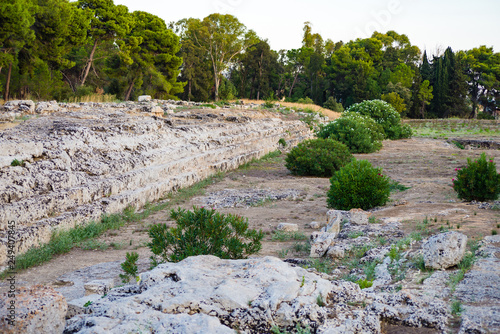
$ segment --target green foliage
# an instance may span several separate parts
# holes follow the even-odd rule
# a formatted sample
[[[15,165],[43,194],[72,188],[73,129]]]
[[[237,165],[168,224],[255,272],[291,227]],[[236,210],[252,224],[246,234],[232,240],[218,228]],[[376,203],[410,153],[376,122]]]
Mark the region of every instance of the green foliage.
[[[283,148],[287,146],[287,143],[285,139],[284,138],[280,138],[278,142],[279,145],[283,147]]]
[[[363,289],[371,287],[373,285],[373,281],[371,280],[363,279],[359,279],[361,280],[357,280],[355,283],[359,285],[361,289]]]
[[[122,280],[123,283],[127,283],[131,281],[129,280],[132,278],[138,279],[137,272],[138,272],[137,261],[139,257],[139,254],[135,252],[130,253],[128,251],[126,254],[126,260],[121,265],[121,267],[124,272],[125,273],[119,275]]]
[[[343,210],[349,210],[353,208],[360,208],[364,210],[370,209],[377,206],[383,206],[389,198],[390,192],[390,180],[387,176],[383,175],[381,168],[374,168],[367,160],[354,160],[336,172],[330,180],[331,186],[328,192],[328,207]]]
[[[460,316],[464,309],[460,301],[456,300],[452,302],[451,307],[451,314],[454,316]]]
[[[488,161],[485,153],[482,153],[479,159],[474,161],[469,158],[467,160],[467,166],[462,169],[456,169],[457,175],[455,179],[453,179],[453,188],[457,193],[459,198],[469,201],[475,200],[480,201],[491,200],[495,200],[499,197],[500,191],[500,174],[497,173],[496,169],[496,165],[493,161],[493,157]]]
[[[11,162],[11,166],[24,166],[24,161],[22,160],[15,159]]]
[[[346,110],[349,112],[355,112],[373,118],[376,122],[382,126],[385,134],[385,138],[392,139],[411,138],[411,128],[402,126],[400,115],[391,105],[384,101],[380,100],[368,100],[363,102],[352,105]]]
[[[405,191],[411,188],[403,185],[399,182],[394,180],[391,180],[390,183],[390,191],[401,191],[399,192]]]
[[[480,120],[495,120],[495,118],[494,116],[484,112],[479,112],[477,115],[477,119]]]
[[[329,139],[324,139],[320,138],[307,140],[295,147],[287,154],[285,166],[295,175],[301,175],[325,177],[330,177],[336,171],[351,161],[353,157],[346,146],[340,142]]]
[[[338,103],[333,96],[330,96],[326,102],[323,105],[324,108],[328,109],[341,113],[345,110],[344,109],[341,103]]]
[[[314,102],[311,98],[307,97],[303,98],[299,98],[296,102],[296,103],[305,104],[314,104]]]
[[[170,218],[176,221],[176,227],[170,228],[165,224],[155,224],[150,227],[149,234],[151,241],[148,246],[155,255],[165,261],[178,262],[189,256],[202,255],[214,255],[224,259],[241,259],[258,252],[261,248],[261,241],[264,235],[262,231],[248,230],[248,220],[240,216],[220,214],[213,209],[209,209],[194,207],[192,212],[180,208],[171,211]]]
[[[352,153],[371,153],[380,150],[382,147],[382,141],[384,137],[384,132],[381,126],[375,122],[372,118],[356,113],[344,112],[341,117],[321,127],[317,134],[318,138],[329,138],[340,142],[346,145]]]

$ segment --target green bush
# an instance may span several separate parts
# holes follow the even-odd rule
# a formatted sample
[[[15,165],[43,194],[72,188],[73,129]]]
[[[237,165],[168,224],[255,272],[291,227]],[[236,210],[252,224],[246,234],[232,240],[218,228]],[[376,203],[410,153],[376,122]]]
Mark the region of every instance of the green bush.
[[[323,107],[340,113],[344,111],[344,109],[341,103],[338,103],[333,96],[330,96],[326,102],[324,103]]]
[[[160,257],[165,261],[178,262],[190,256],[203,255],[214,255],[223,259],[241,259],[258,252],[261,248],[261,241],[264,235],[262,231],[248,230],[248,220],[240,216],[220,214],[213,209],[193,207],[193,211],[187,211],[180,208],[171,211],[170,217],[178,223],[176,227],[170,228],[165,224],[152,225],[149,230],[151,241],[148,246],[154,254]]]
[[[307,97],[303,98],[299,98],[296,102],[296,103],[305,104],[314,104],[314,102],[311,98]]]
[[[460,169],[456,169],[457,173],[456,177],[453,181],[453,188],[457,193],[459,198],[469,201],[475,200],[480,201],[491,200],[495,200],[499,197],[500,191],[500,174],[497,173],[495,164],[492,157],[488,162],[485,153],[482,153],[479,159],[474,161],[469,158],[467,160],[467,167]]]
[[[477,119],[480,120],[495,120],[495,117],[493,115],[483,112],[479,112],[477,115]]]
[[[122,280],[123,283],[129,283],[131,278],[135,279],[135,280],[139,279],[137,274],[138,270],[137,261],[139,257],[139,255],[136,251],[131,253],[127,252],[126,255],[126,260],[121,265],[121,267],[124,272],[125,273],[119,275]]]
[[[384,137],[384,132],[381,126],[375,122],[372,118],[356,113],[348,112],[344,112],[341,117],[323,126],[322,125],[316,135],[320,138],[328,138],[339,141],[347,146],[352,153],[371,153],[380,150],[382,147],[382,141]]]
[[[378,206],[383,206],[389,198],[390,192],[390,180],[387,176],[383,175],[381,168],[374,168],[367,160],[354,160],[336,172],[330,180],[331,186],[327,196],[328,207],[343,210],[349,210],[353,208],[359,208],[366,210]]]
[[[332,177],[333,173],[351,161],[353,157],[346,145],[331,139],[324,139],[320,138],[307,140],[301,143],[290,151],[285,159],[286,163],[285,165],[293,175],[328,177]]]
[[[412,135],[410,126],[402,126],[400,115],[389,103],[381,100],[368,100],[353,105],[348,108],[347,111],[352,112],[356,112],[373,118],[376,122],[382,126],[385,134],[385,138],[394,139],[408,138]]]

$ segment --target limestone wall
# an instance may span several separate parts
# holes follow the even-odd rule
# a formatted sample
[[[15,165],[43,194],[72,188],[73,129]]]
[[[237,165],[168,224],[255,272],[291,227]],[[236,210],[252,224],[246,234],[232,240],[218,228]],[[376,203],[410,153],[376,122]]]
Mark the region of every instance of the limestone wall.
[[[92,220],[98,220],[103,213],[119,212],[129,205],[140,207],[147,202],[155,201],[170,191],[193,184],[219,171],[229,170],[278,148],[278,140],[283,137],[292,144],[311,136],[309,128],[301,121],[288,121],[278,118],[278,113],[258,111],[196,109],[170,113],[166,117],[136,112],[143,109],[131,106],[89,104],[84,106],[64,106],[56,112],[32,118],[13,128],[0,131],[0,265],[5,264],[8,223],[14,220],[17,254],[23,253],[32,246],[47,242],[55,229],[72,227]],[[10,166],[14,159],[25,161],[23,166]]]

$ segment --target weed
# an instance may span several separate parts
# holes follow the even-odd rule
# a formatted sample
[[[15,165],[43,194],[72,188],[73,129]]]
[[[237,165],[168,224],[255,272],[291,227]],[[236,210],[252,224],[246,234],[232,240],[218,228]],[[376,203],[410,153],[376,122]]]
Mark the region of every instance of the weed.
[[[365,234],[361,231],[352,231],[348,233],[348,237],[352,239],[354,239],[364,235]]]
[[[326,273],[330,273],[332,269],[332,264],[326,260],[315,259],[310,262],[310,267],[314,268],[316,271]]]
[[[79,245],[82,250],[99,250],[103,251],[109,248],[109,245],[103,242],[95,240],[96,239],[91,239],[80,243],[80,245]]]
[[[360,286],[361,289],[363,289],[371,287],[373,285],[373,281],[371,280],[364,279],[360,279],[355,282],[356,283]]]
[[[279,241],[283,242],[293,240],[297,240],[299,240],[297,241],[309,239],[308,238],[304,233],[296,231],[295,232],[275,231],[273,236],[271,238],[272,241]]]
[[[464,310],[464,309],[460,301],[456,300],[452,302],[451,307],[451,314],[454,316],[459,317]]]
[[[304,253],[308,254],[310,253],[311,245],[309,242],[301,243],[296,242],[293,246],[292,249],[296,252],[300,253]]]
[[[320,307],[324,307],[326,305],[321,294],[320,293],[317,297],[316,301],[318,306]]]
[[[284,148],[287,146],[287,143],[285,139],[284,138],[280,138],[278,142],[278,144]]]
[[[25,163],[24,160],[21,160],[15,159],[11,162],[11,166],[19,166],[24,167]]]
[[[397,181],[393,180],[391,180],[389,184],[389,188],[391,192],[398,191],[403,192],[401,191],[405,191],[411,188],[403,185]]]
[[[305,283],[305,276],[302,276],[301,284],[300,287],[303,287]]]
[[[497,235],[498,234],[497,230],[493,229],[491,232],[491,235]]]
[[[92,301],[87,301],[84,305],[85,308],[90,306],[92,303]]]
[[[284,249],[279,251],[278,252],[278,256],[281,258],[286,258],[288,254],[288,249]]]

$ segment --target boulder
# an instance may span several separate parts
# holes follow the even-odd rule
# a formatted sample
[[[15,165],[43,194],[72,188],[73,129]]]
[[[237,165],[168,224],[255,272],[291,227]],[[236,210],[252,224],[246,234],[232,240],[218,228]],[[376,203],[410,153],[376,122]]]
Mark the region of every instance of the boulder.
[[[340,231],[340,225],[344,217],[343,212],[344,211],[336,210],[329,210],[327,213],[327,219],[328,223],[327,226],[322,229],[323,232],[326,232],[334,235],[335,238],[339,233]]]
[[[429,238],[422,246],[425,265],[427,268],[438,269],[445,269],[458,264],[462,259],[466,250],[467,236],[461,233],[453,231],[435,235]]]
[[[333,259],[340,259],[344,258],[345,254],[345,251],[343,247],[334,245],[336,246],[330,246],[327,251],[327,256]]]
[[[165,263],[148,272],[141,274],[139,285],[129,285],[111,290],[107,295],[92,302],[85,314],[80,314],[68,321],[66,332],[77,333],[127,333],[139,328],[149,332],[167,332],[167,329],[175,333],[235,333],[229,328],[238,328],[240,332],[251,333],[268,333],[273,325],[290,330],[297,324],[303,327],[310,326],[313,330],[326,320],[327,308],[330,299],[351,298],[351,291],[356,294],[362,293],[357,285],[350,282],[333,283],[300,267],[295,267],[276,258],[269,257],[241,260],[222,260],[213,256],[198,256],[189,258],[177,263]],[[324,305],[318,305],[318,297],[324,301]]]
[[[2,108],[2,111],[7,112],[17,112],[27,114],[34,114],[35,110],[35,103],[31,100],[13,100],[5,103]]]
[[[138,97],[138,102],[146,102],[151,100],[151,96],[149,95],[142,95]]]
[[[108,293],[110,289],[114,287],[114,280],[112,279],[102,279],[98,280],[94,280],[90,282],[84,284],[85,294],[86,296],[89,295],[93,294],[104,295]]]
[[[310,238],[311,246],[310,257],[316,258],[323,257],[327,252],[330,246],[334,245],[335,234],[326,232],[313,232]]]
[[[309,224],[310,228],[315,229],[319,229],[321,226],[322,225],[318,222],[314,221]]]
[[[65,298],[59,293],[50,287],[37,285],[30,287],[22,287],[16,290],[15,299],[10,297],[7,292],[1,295],[0,302],[0,332],[5,334],[24,333],[28,334],[49,333],[62,333],[66,325],[65,318],[67,310],[67,304]],[[10,310],[7,308],[12,305],[15,307],[15,325],[9,322]],[[13,300],[16,303],[12,304]]]
[[[349,212],[350,216],[350,220],[351,224],[358,225],[367,225],[369,222],[369,218],[372,214],[361,209],[351,209]]]
[[[298,226],[297,224],[285,223],[280,223],[279,225],[278,223],[277,230],[280,231],[289,232],[293,232],[298,231]]]
[[[37,114],[43,114],[47,113],[56,112],[60,110],[60,108],[57,102],[58,101],[49,101],[47,102],[40,102],[36,104],[36,110],[35,110]]]

